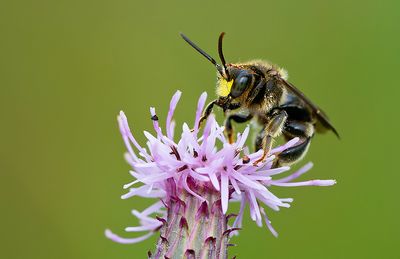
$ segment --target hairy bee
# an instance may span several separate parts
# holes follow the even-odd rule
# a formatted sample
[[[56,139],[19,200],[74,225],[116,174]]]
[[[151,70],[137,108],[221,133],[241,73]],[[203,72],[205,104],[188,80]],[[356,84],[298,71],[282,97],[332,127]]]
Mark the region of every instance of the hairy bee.
[[[208,117],[215,105],[221,107],[227,115],[225,123],[225,128],[228,139],[232,144],[234,136],[232,122],[242,123],[255,118],[263,127],[256,137],[255,150],[264,149],[263,156],[256,163],[261,162],[271,149],[273,140],[282,134],[288,140],[298,136],[301,140],[294,146],[280,153],[275,160],[275,166],[282,165],[288,165],[300,160],[306,153],[315,132],[333,131],[339,137],[338,133],[329,121],[325,113],[292,84],[287,81],[287,75],[286,71],[268,62],[256,60],[238,64],[226,63],[222,50],[222,40],[225,33],[221,33],[218,42],[218,52],[222,65],[218,64],[213,58],[201,49],[183,34],[181,34],[184,40],[212,63],[218,71],[217,82],[217,99],[208,104],[201,119],[200,123]]]

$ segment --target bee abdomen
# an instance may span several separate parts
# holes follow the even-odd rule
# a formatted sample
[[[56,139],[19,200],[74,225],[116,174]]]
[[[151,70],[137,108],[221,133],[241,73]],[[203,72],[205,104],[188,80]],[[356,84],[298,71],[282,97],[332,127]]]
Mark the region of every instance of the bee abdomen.
[[[285,104],[280,106],[279,108],[285,110],[288,114],[288,115],[291,120],[295,120],[307,122],[312,122],[313,120],[311,112],[305,107],[295,103],[287,103]]]
[[[277,167],[291,164],[302,159],[306,153],[310,144],[311,140],[311,137],[309,137],[301,140],[299,144],[284,151],[279,154],[276,161],[275,162],[274,167]]]
[[[312,137],[314,134],[314,127],[311,123],[289,120],[286,124],[284,128],[284,132],[287,137]]]

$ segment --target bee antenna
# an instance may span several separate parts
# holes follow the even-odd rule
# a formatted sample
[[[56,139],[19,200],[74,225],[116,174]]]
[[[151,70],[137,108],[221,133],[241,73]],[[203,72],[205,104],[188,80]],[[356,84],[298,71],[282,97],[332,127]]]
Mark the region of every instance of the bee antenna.
[[[225,36],[225,32],[222,32],[219,37],[218,44],[218,50],[219,56],[223,66],[224,70],[224,72],[226,76],[224,76],[228,81],[230,77],[226,66],[226,62],[224,57],[222,45],[224,34]]]
[[[226,78],[225,72],[226,70],[224,65],[224,68],[216,62],[214,58],[213,58],[199,47],[194,43],[186,36],[182,33],[180,33],[180,36],[191,46],[207,59],[214,65],[219,73],[222,77]]]

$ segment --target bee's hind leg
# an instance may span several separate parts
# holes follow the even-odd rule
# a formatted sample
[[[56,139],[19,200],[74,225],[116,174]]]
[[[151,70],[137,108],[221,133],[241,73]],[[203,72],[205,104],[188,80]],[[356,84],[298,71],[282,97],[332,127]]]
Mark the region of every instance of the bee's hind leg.
[[[299,137],[300,138],[299,142],[295,145],[289,148],[278,154],[276,159],[274,163],[274,167],[277,167],[285,165],[290,165],[301,160],[307,152],[309,146],[311,142],[311,139],[314,133],[314,125],[309,122],[293,121],[287,121],[285,126],[283,129],[283,134],[286,140],[289,140],[295,137]]]
[[[234,141],[234,132],[232,124],[232,120],[238,123],[243,123],[248,121],[252,119],[253,115],[251,114],[242,114],[238,113],[236,114],[232,114],[227,117],[225,121],[225,130],[230,144],[232,144]]]
[[[280,135],[285,125],[288,115],[285,110],[274,110],[268,119],[268,122],[264,129],[260,132],[256,139],[256,151],[262,148],[264,151],[262,156],[252,164],[256,165],[263,161],[270,151],[272,147],[273,139]]]

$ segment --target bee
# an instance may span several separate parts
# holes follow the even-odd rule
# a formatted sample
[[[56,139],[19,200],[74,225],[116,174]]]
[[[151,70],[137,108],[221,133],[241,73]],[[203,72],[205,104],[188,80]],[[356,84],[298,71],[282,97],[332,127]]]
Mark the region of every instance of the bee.
[[[218,42],[218,52],[221,62],[221,66],[212,57],[200,48],[181,32],[182,38],[192,47],[212,63],[217,69],[217,91],[218,98],[209,103],[206,107],[199,123],[200,125],[211,113],[215,105],[221,107],[226,115],[225,129],[229,142],[233,143],[234,133],[232,122],[243,123],[255,118],[263,129],[258,133],[255,142],[255,151],[263,149],[263,155],[254,163],[255,165],[264,160],[272,148],[273,140],[282,135],[287,141],[297,136],[300,140],[293,146],[278,154],[275,159],[274,166],[290,165],[302,159],[310,146],[311,139],[315,134],[331,130],[339,139],[339,135],[324,112],[291,83],[287,81],[288,76],[285,70],[275,65],[265,61],[256,60],[243,63],[226,63],[222,48],[222,43],[225,33],[220,34]]]

